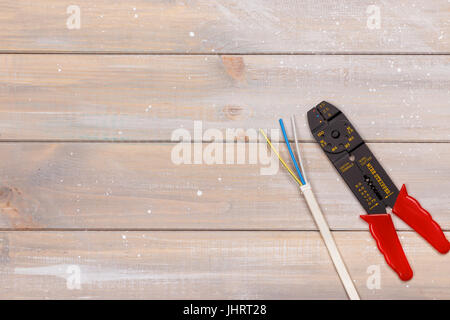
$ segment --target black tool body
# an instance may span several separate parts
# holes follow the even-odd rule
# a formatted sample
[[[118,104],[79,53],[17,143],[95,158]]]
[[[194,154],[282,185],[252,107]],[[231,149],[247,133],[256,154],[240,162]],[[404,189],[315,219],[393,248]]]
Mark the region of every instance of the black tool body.
[[[311,130],[315,138],[349,187],[357,198],[368,214],[386,213],[386,207],[393,208],[398,195],[399,191],[381,165],[350,122],[342,112],[332,105],[326,102],[322,102],[315,108],[308,112],[308,119]]]

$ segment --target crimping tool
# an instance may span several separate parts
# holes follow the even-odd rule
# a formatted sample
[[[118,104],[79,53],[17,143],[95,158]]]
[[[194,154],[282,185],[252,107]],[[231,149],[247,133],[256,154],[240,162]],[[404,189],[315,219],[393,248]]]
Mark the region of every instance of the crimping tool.
[[[410,280],[413,276],[413,272],[409,264],[397,235],[391,216],[387,212],[387,207],[418,233],[438,251],[443,254],[447,253],[450,249],[450,244],[439,226],[417,200],[408,195],[405,185],[399,191],[354,127],[342,112],[328,102],[323,101],[308,112],[308,122],[313,135],[323,150],[368,214],[359,216],[369,224],[370,231],[390,267],[397,272],[400,278],[404,281]]]

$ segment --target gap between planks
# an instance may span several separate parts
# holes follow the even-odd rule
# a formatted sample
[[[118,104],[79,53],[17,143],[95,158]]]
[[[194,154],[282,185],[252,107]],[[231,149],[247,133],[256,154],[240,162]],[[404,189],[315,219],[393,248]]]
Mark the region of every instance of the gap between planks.
[[[340,56],[365,56],[370,55],[399,56],[445,56],[450,55],[450,52],[441,52],[437,53],[431,52],[249,52],[243,53],[227,52],[219,53],[197,52],[144,52],[140,51],[130,52],[112,51],[108,52],[96,51],[38,51],[16,51],[0,50],[0,54],[16,54],[31,55],[36,54],[43,55],[41,54],[56,55],[137,55],[180,56],[224,56],[228,55],[233,56],[253,56],[257,55],[276,56],[282,55],[293,56]]]
[[[146,232],[314,232],[318,233],[320,231],[316,229],[243,229],[233,229],[229,228],[217,229],[196,229],[188,228],[184,229],[168,228],[127,228],[124,229],[120,228],[52,228],[17,228],[13,229],[5,228],[0,228],[0,232],[72,232]],[[368,232],[368,229],[334,229],[330,229],[333,233],[344,232],[353,232],[357,233],[364,232]],[[408,233],[417,233],[415,230],[396,229],[397,232]],[[450,232],[450,229],[443,228],[442,232]]]
[[[36,140],[13,140],[9,139],[1,140],[0,138],[0,144],[3,143],[81,143],[104,144],[155,144],[161,143],[170,144],[177,144],[182,141],[162,140],[113,140],[115,139],[107,140]],[[392,140],[365,140],[364,139],[365,143],[376,144],[445,144],[450,143],[450,140],[432,140],[428,141],[420,140],[410,140],[406,141]],[[193,143],[205,143],[218,142],[226,144],[231,143],[233,144],[236,143],[248,144],[253,143],[267,143],[263,140],[253,141],[226,141],[228,140],[220,141],[204,140],[200,141],[196,140],[188,141],[188,142]],[[311,140],[298,140],[298,143],[307,144],[316,144],[318,143]],[[294,140],[290,139],[289,140],[290,143],[294,143]]]

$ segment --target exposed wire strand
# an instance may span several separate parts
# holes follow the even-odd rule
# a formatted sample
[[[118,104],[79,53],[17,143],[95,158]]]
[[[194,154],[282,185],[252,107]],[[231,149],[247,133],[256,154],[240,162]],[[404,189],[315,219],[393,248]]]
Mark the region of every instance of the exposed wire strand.
[[[298,159],[300,164],[300,168],[304,178],[306,184],[308,184],[308,180],[307,178],[306,171],[305,171],[301,155],[298,143],[297,130],[297,123],[295,115],[294,115],[292,116],[291,117],[291,122],[294,135],[295,142],[295,146]]]
[[[278,152],[272,144],[270,140],[262,129],[260,129],[260,131],[264,137],[271,148],[277,156],[280,161],[290,174],[301,187],[303,185],[301,181],[296,177],[292,170],[288,167],[286,163]]]
[[[301,171],[298,165],[292,150],[288,139],[287,136],[284,124],[282,119],[279,119],[279,121],[284,138],[284,140],[286,144],[292,160],[293,162],[302,184],[303,185],[307,184],[306,183],[304,179]]]

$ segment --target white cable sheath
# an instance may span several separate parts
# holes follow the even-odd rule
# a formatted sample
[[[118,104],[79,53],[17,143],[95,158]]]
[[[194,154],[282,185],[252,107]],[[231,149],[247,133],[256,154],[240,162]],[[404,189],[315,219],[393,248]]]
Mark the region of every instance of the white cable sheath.
[[[360,298],[352,280],[345,265],[337,247],[331,232],[323,214],[311,188],[310,184],[306,184],[300,187],[317,226],[328,250],[330,256],[348,296],[352,300],[360,300]]]

